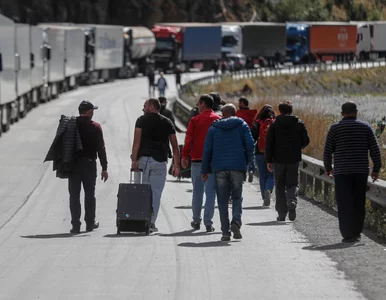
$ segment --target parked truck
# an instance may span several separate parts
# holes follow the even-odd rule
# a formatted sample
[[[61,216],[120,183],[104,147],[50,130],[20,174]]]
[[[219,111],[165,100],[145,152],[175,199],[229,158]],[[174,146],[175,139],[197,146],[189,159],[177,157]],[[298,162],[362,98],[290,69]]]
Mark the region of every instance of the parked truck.
[[[120,70],[119,74],[121,78],[125,78],[136,77],[138,73],[147,74],[148,68],[153,66],[153,61],[151,60],[151,56],[153,52],[156,47],[156,41],[154,33],[146,27],[123,27],[124,45],[124,66]]]
[[[352,20],[351,24],[357,25],[357,36],[356,55],[359,60],[375,60],[386,57],[386,22],[382,21],[374,22],[353,22]]]
[[[287,24],[287,31],[288,35],[287,42],[287,58],[294,63],[312,63],[316,61],[324,61],[328,60],[337,61],[347,61],[352,60],[355,56],[356,50],[357,30],[357,26],[354,24],[338,22],[305,22],[301,23],[292,23]]]
[[[156,47],[152,55],[152,60],[153,58],[155,64],[155,68],[165,71],[172,70],[181,62],[182,58],[183,28],[177,25],[169,26],[162,24],[156,24],[152,29],[156,39]]]

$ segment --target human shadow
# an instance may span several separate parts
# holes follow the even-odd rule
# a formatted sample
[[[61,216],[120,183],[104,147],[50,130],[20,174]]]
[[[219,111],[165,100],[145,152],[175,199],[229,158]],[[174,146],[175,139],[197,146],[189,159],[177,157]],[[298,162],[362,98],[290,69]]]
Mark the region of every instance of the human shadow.
[[[84,232],[80,232],[79,234],[66,233],[50,234],[40,234],[34,235],[20,236],[21,238],[36,239],[55,239],[66,238],[81,237],[85,237],[89,236],[89,234],[85,235],[83,234],[88,232],[84,231]]]
[[[177,206],[173,208],[178,209],[187,209],[191,210],[192,208],[192,206],[188,205],[184,206]],[[218,209],[218,206],[215,206],[215,209]],[[206,206],[202,206],[202,209],[206,208],[204,207]]]
[[[173,180],[167,179],[166,182],[177,183],[191,183],[191,181],[189,180],[179,180],[175,179]]]
[[[318,251],[323,251],[334,250],[345,249],[350,248],[366,246],[365,245],[364,243],[345,243],[341,242],[343,243],[338,243],[327,245],[318,246],[314,245],[308,246],[302,248],[303,250]]]
[[[269,210],[270,208],[266,206],[254,206],[252,207],[244,207],[241,209],[246,210]]]
[[[187,230],[179,232],[177,232],[169,234],[161,234],[158,236],[165,237],[188,237],[201,236],[205,236],[212,235],[221,234],[221,232],[204,232],[200,231],[198,232],[193,229],[189,230]]]
[[[245,225],[252,226],[283,226],[291,224],[292,223],[285,222],[273,221],[269,221],[267,222],[253,223],[249,223]]]
[[[147,235],[144,233],[125,232],[124,232],[121,232],[121,234],[108,234],[103,237],[108,238],[120,238],[137,237],[153,236],[157,236],[160,234],[158,233],[154,233]]]
[[[187,189],[186,192],[191,193],[194,191],[191,189]]]
[[[184,247],[199,248],[203,248],[218,247],[222,247],[231,246],[231,242],[215,241],[209,241],[211,242],[207,242],[195,243],[191,242],[181,243],[177,245],[180,247]]]

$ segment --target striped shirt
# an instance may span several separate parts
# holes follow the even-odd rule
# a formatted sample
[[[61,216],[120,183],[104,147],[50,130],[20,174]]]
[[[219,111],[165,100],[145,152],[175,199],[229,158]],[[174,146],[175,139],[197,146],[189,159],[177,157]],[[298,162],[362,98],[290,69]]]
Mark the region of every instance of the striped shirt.
[[[333,169],[332,163],[334,163],[334,175],[345,174],[369,174],[369,152],[374,165],[373,172],[379,172],[382,166],[380,149],[372,129],[368,123],[357,119],[354,117],[345,117],[339,122],[332,125],[328,133],[324,150],[324,165],[327,172]]]

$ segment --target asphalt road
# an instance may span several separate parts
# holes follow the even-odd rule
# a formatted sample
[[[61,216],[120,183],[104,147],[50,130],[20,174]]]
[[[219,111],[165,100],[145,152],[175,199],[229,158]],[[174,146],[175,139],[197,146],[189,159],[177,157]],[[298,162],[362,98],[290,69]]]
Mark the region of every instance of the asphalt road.
[[[244,185],[243,241],[220,242],[219,219],[217,211],[214,220],[215,232],[210,234],[190,231],[191,211],[191,181],[176,182],[169,176],[163,195],[161,209],[157,225],[161,232],[147,236],[128,234],[116,236],[115,217],[118,183],[128,182],[133,128],[147,94],[147,81],[143,77],[114,83],[84,88],[63,95],[58,99],[35,109],[0,139],[0,299],[191,299],[367,299],[378,299],[379,289],[385,293],[381,280],[372,282],[371,278],[385,278],[382,267],[366,272],[367,283],[359,284],[362,274],[348,272],[351,265],[344,265],[324,249],[313,249],[326,240],[311,238],[314,232],[323,232],[324,222],[306,224],[307,230],[288,222],[277,224],[274,209],[263,209],[256,182]],[[67,182],[56,178],[51,163],[42,163],[52,141],[61,114],[75,114],[79,102],[88,98],[100,107],[93,118],[102,124],[107,146],[110,178],[107,182],[97,181],[97,218],[102,226],[96,231],[73,236],[69,235],[70,223]],[[309,217],[320,219],[331,215],[301,200],[299,211],[299,224]],[[358,254],[349,253],[354,264],[361,259],[371,260],[372,251],[384,247],[365,238],[366,247]],[[340,238],[334,230],[328,241],[339,244]],[[328,226],[336,226],[336,219],[332,217]],[[188,80],[203,74],[190,74]],[[175,88],[171,88],[166,94],[170,96]],[[168,75],[170,86],[175,82]],[[179,135],[179,142],[183,144],[183,136]],[[379,264],[385,264],[385,260],[379,259]],[[378,255],[385,255],[384,251],[379,251]]]

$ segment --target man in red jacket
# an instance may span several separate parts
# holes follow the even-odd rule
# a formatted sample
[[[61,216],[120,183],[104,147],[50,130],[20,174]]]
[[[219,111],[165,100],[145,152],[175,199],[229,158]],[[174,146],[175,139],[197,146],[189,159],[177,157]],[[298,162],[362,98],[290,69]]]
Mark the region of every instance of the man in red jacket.
[[[204,216],[204,224],[208,233],[214,231],[212,219],[214,215],[216,192],[216,186],[214,174],[209,174],[207,181],[204,181],[201,176],[201,167],[204,144],[207,133],[212,123],[221,117],[213,111],[214,101],[210,95],[202,95],[198,102],[198,106],[200,114],[194,117],[190,120],[186,134],[184,146],[182,153],[182,160],[181,164],[184,169],[188,166],[188,159],[190,154],[191,160],[191,175],[193,187],[192,206],[193,216],[193,220],[191,223],[192,228],[196,230],[200,230],[201,214],[204,191],[206,196]]]
[[[248,125],[251,130],[253,125],[257,112],[257,110],[253,109],[252,111],[249,107],[249,102],[246,98],[242,97],[240,97],[238,105],[239,109],[236,113],[236,116],[242,118]],[[253,182],[253,178],[255,167],[255,165],[253,161],[248,167],[248,180],[249,182]]]

